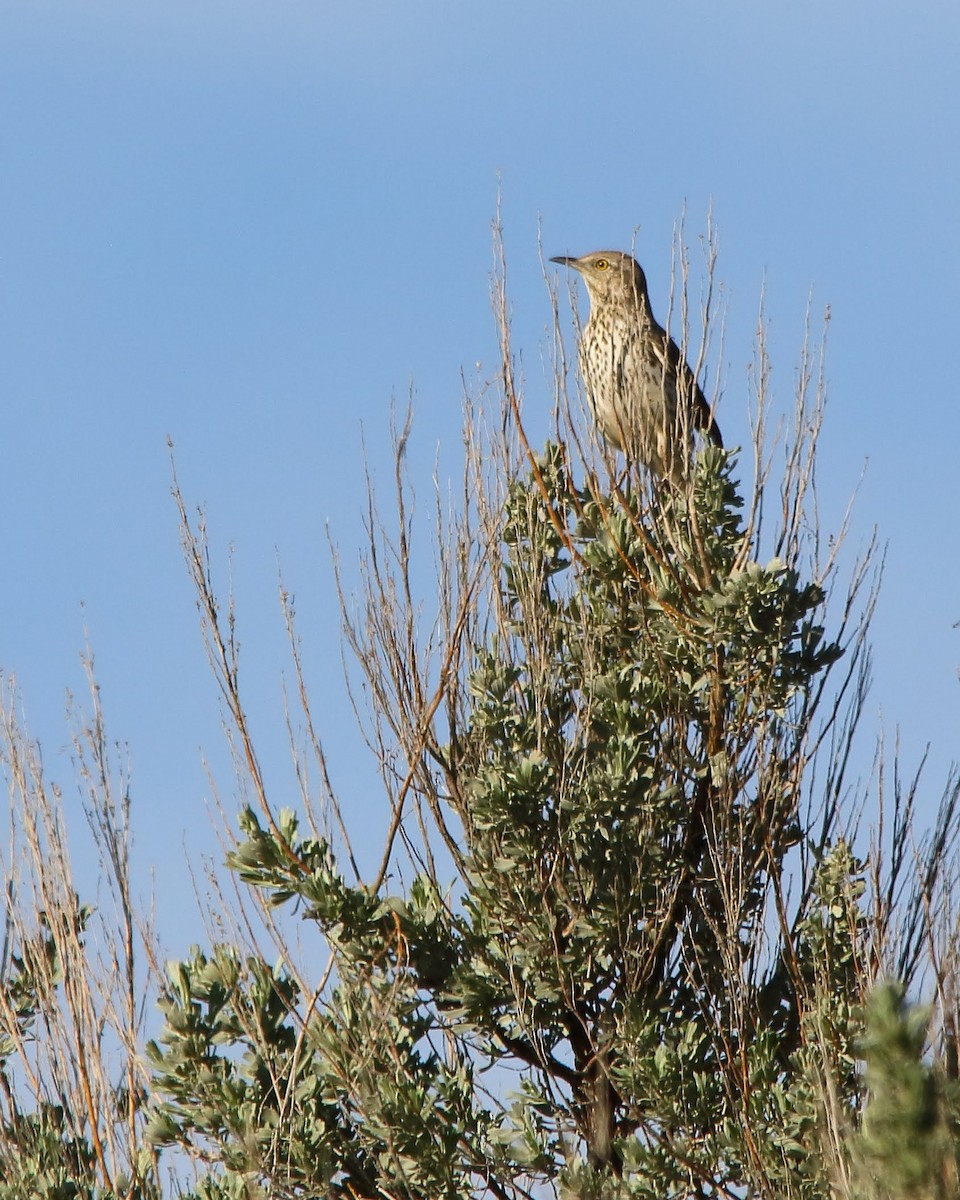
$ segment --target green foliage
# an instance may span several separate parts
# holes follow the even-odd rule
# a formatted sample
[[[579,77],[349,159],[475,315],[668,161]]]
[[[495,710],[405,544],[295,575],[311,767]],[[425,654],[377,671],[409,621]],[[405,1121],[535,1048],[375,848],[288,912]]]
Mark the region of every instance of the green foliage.
[[[960,1092],[955,1079],[949,1079],[942,1070],[925,1059],[930,1009],[907,1005],[903,985],[889,984],[877,988],[867,1004],[861,1050],[866,1063],[866,1082],[870,1095],[859,1136],[853,1140],[852,1150],[858,1194],[880,1200],[945,1200],[958,1194],[958,1169],[960,1165]]]
[[[16,1117],[3,1123],[1,1132],[3,1153],[0,1159],[0,1199],[5,1200],[25,1200],[28,1196],[46,1200],[108,1200],[103,1192],[87,1181],[95,1178],[95,1159],[91,1146],[71,1136],[62,1107],[49,1105],[43,1107],[36,1113]]]
[[[60,1105],[44,1104],[35,1112],[17,1115],[0,1123],[0,1200],[159,1200],[162,1193],[153,1172],[153,1155],[148,1151],[141,1156],[137,1180],[120,1174],[112,1180],[112,1186],[102,1185],[95,1148],[88,1138],[75,1134],[67,1109]]]
[[[0,1037],[0,1093],[3,1103],[0,1113],[0,1200],[155,1200],[160,1196],[153,1169],[153,1155],[148,1151],[141,1156],[134,1179],[117,1173],[106,1186],[96,1141],[105,1127],[122,1125],[128,1117],[127,1095],[121,1086],[113,1091],[113,1110],[99,1114],[102,1129],[91,1135],[85,1112],[63,1094],[61,1104],[41,1100],[31,1112],[17,1097],[18,1055],[22,1049],[49,1035],[52,1014],[65,984],[65,970],[61,950],[65,939],[82,943],[93,912],[74,897],[62,911],[37,913],[37,929],[31,937],[22,939],[10,954],[6,973],[0,984],[0,1001],[6,1029]],[[54,1091],[52,1079],[37,1080],[47,1093]]]
[[[538,478],[516,486],[507,505],[503,609],[510,617],[499,643],[479,651],[471,679],[472,711],[462,770],[472,781],[461,815],[467,831],[469,892],[463,904],[476,934],[481,963],[466,962],[456,977],[465,1010],[481,1026],[490,1012],[548,1073],[559,1074],[545,1055],[572,1062],[572,1125],[590,1143],[592,1065],[605,1058],[616,1096],[611,1127],[626,1165],[641,1176],[650,1150],[629,1141],[652,1118],[685,1128],[687,1171],[694,1156],[708,1178],[741,1138],[743,1094],[770,1071],[761,1006],[797,1011],[797,981],[750,956],[786,851],[797,842],[797,771],[811,714],[813,681],[840,653],[824,638],[819,616],[824,594],[781,564],[744,561],[738,499],[722,452],[709,451],[691,496],[668,499],[663,510],[645,515],[630,500],[571,489],[555,448],[538,462]],[[740,1146],[730,1181],[750,1170],[746,1150]],[[648,1176],[651,1193],[663,1190],[663,1163]],[[715,1139],[729,1121],[722,1154]]]
[[[434,751],[448,785],[444,799],[461,823],[460,891],[451,893],[428,871],[397,896],[346,883],[326,842],[302,837],[289,810],[265,829],[248,809],[230,866],[273,907],[295,900],[332,946],[334,974],[327,994],[305,997],[287,971],[223,948],[171,968],[163,1037],[151,1046],[158,1100],[150,1134],[157,1142],[202,1145],[220,1167],[202,1186],[213,1194],[445,1197],[519,1196],[544,1185],[572,1196],[657,1196],[744,1188],[809,1196],[826,1194],[819,1048],[825,1035],[836,1052],[831,1078],[846,1113],[856,1112],[861,1086],[851,1045],[858,1029],[861,867],[843,846],[822,845],[817,870],[797,877],[801,899],[792,932],[783,922],[785,862],[800,841],[799,796],[820,677],[841,653],[822,630],[823,590],[785,562],[753,560],[728,455],[712,448],[703,455],[690,493],[665,496],[652,510],[635,494],[572,485],[559,447],[549,447],[528,477],[513,484],[502,513],[494,630],[473,647],[460,710],[450,709],[450,738]]]
[[[196,950],[188,963],[173,964],[162,1004],[166,1025],[161,1044],[151,1043],[147,1050],[155,1066],[159,1102],[148,1134],[160,1145],[200,1138],[223,1166],[224,1179],[204,1187],[252,1188],[251,1195],[291,1196],[318,1190],[329,1196],[370,1195],[378,1188],[406,1188],[405,1194],[442,1198],[463,1195],[465,1171],[487,1169],[480,1144],[492,1118],[477,1104],[473,1063],[448,1035],[445,1046],[431,1040],[443,1031],[418,990],[417,972],[436,972],[438,906],[425,887],[415,885],[407,904],[377,902],[364,888],[349,888],[331,868],[328,851],[315,841],[298,841],[293,817],[285,817],[282,837],[271,839],[248,813],[244,822],[250,837],[235,856],[252,882],[286,892],[290,886],[282,865],[296,859],[313,867],[302,876],[300,894],[340,951],[336,989],[301,1023],[295,1018],[300,991],[281,965],[272,970],[254,957],[242,964],[228,947],[219,947],[211,960]]]
[[[956,1200],[956,1087],[925,1056],[927,1018],[890,987],[867,1001],[877,947],[864,900],[871,867],[854,854],[829,805],[816,831],[801,805],[812,749],[838,713],[819,714],[825,676],[842,652],[825,631],[823,581],[802,578],[797,542],[779,558],[760,560],[755,515],[745,520],[729,454],[711,447],[700,456],[690,490],[665,490],[650,503],[636,479],[575,485],[561,447],[550,445],[508,492],[482,556],[489,566],[489,593],[456,628],[458,674],[443,676],[443,738],[428,721],[399,736],[412,768],[395,804],[399,827],[409,785],[452,849],[448,879],[403,828],[417,872],[405,887],[400,866],[375,886],[349,882],[328,839],[303,835],[294,811],[245,808],[228,866],[271,916],[283,908],[321,932],[331,958],[315,980],[283,953],[275,962],[225,943],[170,964],[160,999],[163,1031],[145,1047],[154,1080],[137,1179],[103,1184],[97,1146],[54,1105],[10,1113],[1,1128],[0,1197],[155,1200],[155,1153],[187,1154],[198,1168],[187,1200],[529,1199],[608,1200],[750,1195],[815,1200]],[[65,984],[56,944],[42,929],[14,959],[4,995],[19,1035],[29,1034],[50,990]],[[384,652],[407,694],[427,691],[404,675],[408,624]],[[243,714],[229,670],[222,675],[239,723]]]
[[[63,972],[56,941],[50,930],[46,914],[40,914],[38,931],[32,938],[24,942],[19,953],[15,951],[10,954],[9,966],[2,984],[4,996],[4,1006],[11,1015],[13,1028],[8,1032],[0,1033],[0,1063],[14,1053],[16,1042],[30,1033],[38,1016],[43,1010],[46,996],[50,988],[62,983]],[[87,914],[86,910],[78,908],[77,933],[82,934]]]

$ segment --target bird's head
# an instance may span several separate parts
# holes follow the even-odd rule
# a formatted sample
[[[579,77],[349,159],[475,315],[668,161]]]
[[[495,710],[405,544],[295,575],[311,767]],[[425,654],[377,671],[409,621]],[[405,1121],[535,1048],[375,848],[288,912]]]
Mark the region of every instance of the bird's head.
[[[648,304],[647,284],[643,270],[633,257],[620,251],[605,250],[591,253],[580,257],[562,256],[554,257],[550,261],[571,267],[583,277],[592,303],[616,303],[642,305]]]

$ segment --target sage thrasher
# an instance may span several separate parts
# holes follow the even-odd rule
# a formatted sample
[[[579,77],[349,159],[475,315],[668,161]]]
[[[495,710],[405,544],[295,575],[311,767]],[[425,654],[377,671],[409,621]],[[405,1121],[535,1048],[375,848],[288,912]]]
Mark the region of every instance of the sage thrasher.
[[[646,466],[657,475],[679,485],[689,473],[693,431],[700,431],[716,445],[722,447],[722,437],[705,396],[678,347],[653,316],[644,271],[632,257],[619,251],[599,251],[581,257],[559,256],[550,260],[574,268],[584,279],[590,300],[590,314],[579,340],[579,363],[590,408],[604,439],[630,459]]]

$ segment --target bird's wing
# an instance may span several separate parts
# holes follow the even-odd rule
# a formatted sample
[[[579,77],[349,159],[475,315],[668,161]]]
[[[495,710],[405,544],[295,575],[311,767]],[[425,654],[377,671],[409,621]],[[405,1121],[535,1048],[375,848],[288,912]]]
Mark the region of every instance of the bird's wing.
[[[713,415],[712,409],[687,362],[673,338],[668,339],[664,330],[664,341],[668,343],[667,348],[668,361],[675,371],[678,381],[682,381],[683,395],[691,397],[693,426],[704,433],[716,447],[723,448],[722,436]]]

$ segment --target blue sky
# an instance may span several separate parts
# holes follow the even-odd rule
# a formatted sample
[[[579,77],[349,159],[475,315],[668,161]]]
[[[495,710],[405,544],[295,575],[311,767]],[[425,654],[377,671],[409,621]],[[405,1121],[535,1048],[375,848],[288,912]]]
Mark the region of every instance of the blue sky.
[[[960,708],[955,353],[960,322],[960,154],[958,150],[960,11],[954,3],[724,3],[421,2],[124,3],[6,0],[0,11],[0,244],[5,580],[0,592],[0,668],[17,674],[29,723],[52,775],[70,779],[63,695],[84,686],[78,658],[88,630],[111,734],[129,747],[140,869],[154,868],[163,936],[175,951],[200,937],[184,898],[183,850],[219,852],[206,815],[206,756],[229,810],[237,806],[179,547],[166,438],[171,436],[187,501],[205,506],[222,582],[231,545],[246,684],[278,805],[294,798],[283,745],[280,675],[286,664],[277,596],[278,563],[296,596],[319,724],[331,747],[335,783],[349,808],[372,830],[383,810],[371,771],[362,769],[340,680],[338,617],[326,542],[328,526],[351,572],[362,544],[362,431],[375,476],[389,483],[389,408],[416,395],[411,464],[427,509],[437,446],[453,473],[459,438],[462,370],[485,379],[495,372],[495,328],[490,306],[491,226],[501,185],[515,349],[522,350],[530,435],[547,433],[550,302],[538,262],[538,225],[547,255],[637,244],[659,314],[666,309],[673,227],[683,211],[694,243],[712,205],[727,312],[721,423],[729,444],[746,437],[746,372],[761,286],[765,284],[775,391],[789,409],[809,294],[817,314],[830,305],[828,416],[819,458],[823,524],[835,529],[864,469],[849,545],[862,546],[875,524],[889,555],[874,632],[875,682],[861,739],[861,769],[869,769],[874,733],[899,727],[907,766],[934,743],[923,803],[934,805],[956,748]]]

